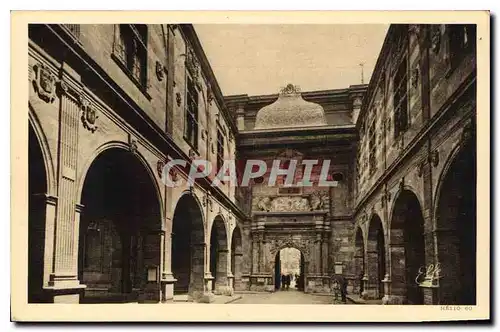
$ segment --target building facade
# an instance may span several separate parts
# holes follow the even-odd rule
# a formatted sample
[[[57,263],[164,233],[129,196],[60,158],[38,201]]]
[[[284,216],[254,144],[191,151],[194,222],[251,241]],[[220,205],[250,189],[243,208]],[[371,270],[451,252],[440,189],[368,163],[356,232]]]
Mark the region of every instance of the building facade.
[[[332,274],[341,274],[348,282],[348,292],[369,299],[380,299],[385,303],[424,304],[475,304],[475,150],[475,84],[476,78],[475,27],[466,25],[391,25],[369,84],[334,90],[303,92],[294,85],[285,86],[278,95],[224,97],[192,25],[46,25],[42,24],[29,27],[29,259],[28,302],[169,302],[178,294],[187,294],[191,301],[212,302],[215,294],[230,295],[236,290],[274,291],[278,282],[280,249],[291,247],[301,251],[301,275],[304,292],[330,292]],[[253,159],[265,161],[268,171],[245,186],[232,187],[228,182],[212,187],[212,181],[225,160],[235,160],[240,166]],[[300,182],[306,168],[300,166],[304,160],[317,160],[326,170],[316,165],[311,168],[313,179],[335,182],[333,186],[290,187],[282,173],[271,186],[267,185],[272,168],[285,172],[293,164],[299,165],[289,178]],[[209,160],[214,166],[209,176],[191,183],[186,179],[195,159]],[[174,187],[163,184],[163,165],[173,159],[185,161],[185,166],[172,168],[168,175],[178,184]]]

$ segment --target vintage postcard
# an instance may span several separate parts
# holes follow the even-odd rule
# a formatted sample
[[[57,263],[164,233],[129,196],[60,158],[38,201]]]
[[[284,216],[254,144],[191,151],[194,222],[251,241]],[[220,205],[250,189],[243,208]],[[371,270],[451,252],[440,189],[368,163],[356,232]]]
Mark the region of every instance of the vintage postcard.
[[[490,15],[488,11],[431,12],[26,12],[12,12],[12,124],[11,317],[13,321],[121,321],[364,322],[490,320],[490,81]]]

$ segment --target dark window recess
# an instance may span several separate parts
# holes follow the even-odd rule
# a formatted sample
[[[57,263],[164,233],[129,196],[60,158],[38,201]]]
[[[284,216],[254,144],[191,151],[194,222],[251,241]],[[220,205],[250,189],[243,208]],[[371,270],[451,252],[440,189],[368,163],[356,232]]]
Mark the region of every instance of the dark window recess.
[[[220,129],[218,129],[217,134],[217,163],[216,168],[217,174],[222,167],[224,162],[224,137]]]
[[[394,96],[393,100],[394,104],[394,137],[397,138],[402,133],[408,129],[408,102],[407,79],[407,58],[405,55],[402,60],[394,77]]]
[[[456,68],[462,60],[464,56],[470,52],[475,50],[476,38],[476,25],[453,24],[449,26],[450,64],[451,68]]]
[[[194,149],[198,149],[198,92],[192,79],[188,77],[187,82],[187,98],[185,126],[185,139]]]
[[[375,125],[375,121],[373,121],[370,126],[369,131],[369,160],[370,174],[374,173],[376,169],[376,155],[377,151],[376,138]]]
[[[80,25],[78,24],[63,24],[64,27],[72,34],[75,39],[79,40],[80,38]]]
[[[147,26],[143,24],[136,24],[132,25],[126,24],[120,24],[117,39],[115,43],[114,54],[127,72],[139,85],[145,88],[147,87]]]

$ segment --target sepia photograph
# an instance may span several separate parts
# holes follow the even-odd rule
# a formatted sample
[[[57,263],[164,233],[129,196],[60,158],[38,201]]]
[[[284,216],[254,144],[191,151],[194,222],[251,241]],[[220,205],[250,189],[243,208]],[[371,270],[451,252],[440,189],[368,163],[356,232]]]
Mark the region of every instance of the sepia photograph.
[[[142,13],[60,12],[44,18],[43,13],[12,12],[13,32],[22,37],[13,44],[13,85],[18,107],[12,106],[12,321],[64,320],[98,320],[205,321],[211,312],[222,321],[242,320],[265,321],[283,311],[282,321],[310,320],[341,321],[490,319],[489,119],[489,13],[478,11],[457,13],[361,13],[336,12],[336,16],[291,15],[275,22],[272,15],[219,15],[205,20],[207,14]]]

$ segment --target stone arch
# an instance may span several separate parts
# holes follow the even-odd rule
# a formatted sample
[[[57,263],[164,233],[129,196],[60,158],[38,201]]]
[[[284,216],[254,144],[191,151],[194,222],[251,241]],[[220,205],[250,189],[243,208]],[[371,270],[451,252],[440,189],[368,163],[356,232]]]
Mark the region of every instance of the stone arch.
[[[53,159],[51,154],[49,145],[45,134],[39,121],[35,111],[31,103],[28,103],[28,107],[29,111],[28,114],[29,130],[32,130],[36,137],[41,150],[41,154],[43,158],[44,162],[45,170],[45,177],[47,180],[47,195],[55,195],[56,191],[56,183],[55,170]]]
[[[294,245],[289,243],[282,245],[278,246],[274,252],[273,250],[274,264],[274,271],[273,275],[274,285],[275,290],[283,289],[285,280],[283,279],[284,271],[282,272],[282,267],[281,254],[283,250],[290,249],[298,251],[300,253],[299,260],[298,272],[299,278],[297,279],[295,275],[291,275],[287,274],[289,278],[295,280],[296,288],[299,290],[304,291],[306,287],[306,279],[307,269],[306,267],[307,263],[305,257],[306,256],[303,250],[299,249],[300,246]],[[297,271],[294,272],[297,274]],[[288,285],[287,288],[291,285]],[[287,272],[290,273],[290,271]]]
[[[182,294],[186,293],[190,301],[199,301],[202,297],[205,290],[204,283],[205,261],[205,254],[206,242],[203,210],[199,200],[196,195],[189,191],[184,191],[180,196],[174,209],[172,225],[172,246],[171,257],[172,261],[171,268],[174,277],[177,281],[174,287],[174,294]]]
[[[28,303],[40,303],[46,301],[43,290],[44,285],[48,280],[49,267],[44,265],[46,253],[45,250],[47,240],[45,235],[47,218],[47,213],[50,208],[48,205],[49,173],[44,154],[44,148],[34,126],[30,120],[28,126],[28,228]],[[55,213],[55,207],[51,206],[54,213]]]
[[[475,138],[462,140],[450,155],[439,178],[436,194],[434,214],[437,243],[437,256],[440,267],[440,274],[438,294],[440,304],[451,304],[472,305],[476,304],[476,192],[476,155]]]
[[[384,281],[386,273],[386,242],[384,229],[382,221],[378,215],[374,213],[370,219],[368,229],[367,244],[366,248],[367,252],[367,267],[368,285],[366,291],[369,298],[381,299],[384,295]]]
[[[237,223],[233,230],[231,238],[231,271],[234,278],[234,282],[233,286],[234,290],[243,290],[244,288],[242,281],[243,259],[243,254],[242,235],[240,227]]]
[[[425,205],[423,205],[424,201],[417,189],[412,186],[408,184],[401,184],[401,182],[394,194],[394,199],[391,200],[392,204],[391,204],[389,209],[388,210],[389,214],[388,219],[388,229],[390,229],[390,224],[392,221],[394,212],[396,205],[396,200],[402,193],[407,192],[411,192],[421,208]],[[388,240],[390,241],[390,237]]]
[[[110,149],[118,149],[128,151],[132,154],[129,144],[121,141],[108,141],[97,148],[93,152],[87,159],[82,168],[83,170],[77,183],[77,201],[81,201],[81,197],[85,180],[90,167],[97,157],[106,151]],[[164,205],[162,201],[162,197],[159,183],[156,179],[155,173],[145,157],[140,151],[136,150],[133,154],[136,158],[142,165],[149,176],[151,182],[154,187],[158,201],[161,207],[161,218],[164,222],[165,218],[165,209]],[[162,223],[162,230],[165,225],[163,221]]]
[[[84,177],[80,182],[81,190],[77,193],[83,207],[79,229],[79,279],[87,285],[83,302],[116,302],[141,300],[141,296],[146,286],[146,276],[155,268],[158,284],[159,280],[163,220],[162,215],[162,205],[156,181],[144,160],[119,144],[106,144],[99,152],[85,171]],[[153,295],[148,295],[149,300],[159,301],[159,291]]]
[[[228,290],[228,270],[229,256],[227,232],[226,227],[226,223],[222,215],[218,214],[213,221],[210,233],[210,271],[214,280],[212,289],[213,288],[215,294],[225,294]]]
[[[391,295],[395,303],[424,304],[423,292],[415,280],[421,268],[425,266],[425,254],[424,221],[421,206],[418,197],[414,192],[407,189],[399,190],[392,208],[389,235],[389,251],[391,263]]]

